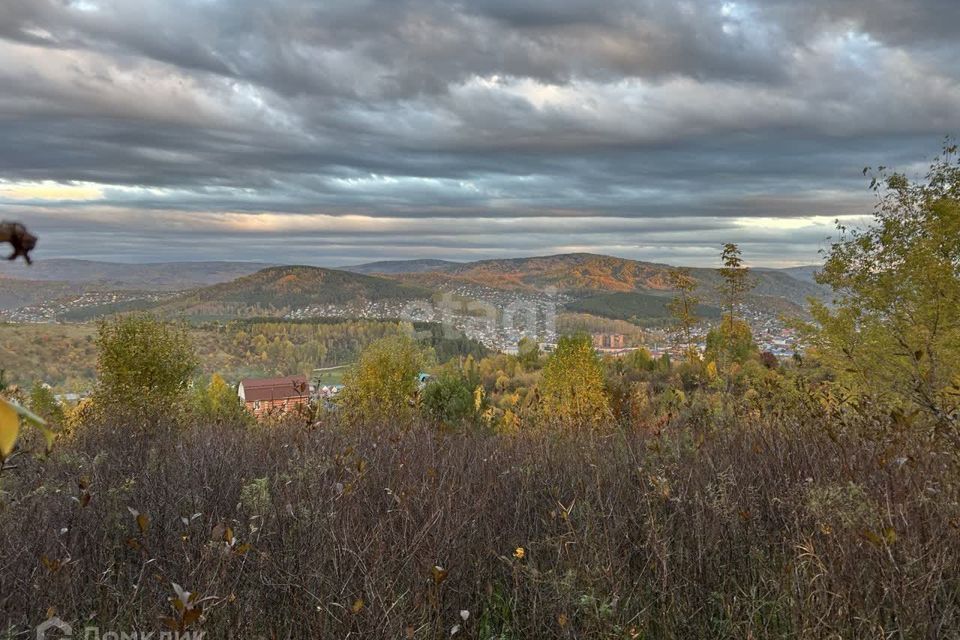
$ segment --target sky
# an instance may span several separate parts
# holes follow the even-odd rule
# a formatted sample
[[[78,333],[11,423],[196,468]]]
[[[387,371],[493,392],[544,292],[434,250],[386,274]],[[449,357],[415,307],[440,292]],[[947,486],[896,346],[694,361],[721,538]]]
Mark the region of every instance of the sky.
[[[738,242],[751,265],[778,266],[816,263],[834,231],[834,220],[861,225],[874,204],[861,169],[882,164],[920,177],[947,135],[960,134],[960,2],[952,0],[771,0],[749,2],[616,0],[0,0],[0,219],[23,221],[40,239],[35,258],[70,257],[117,261],[246,260],[335,266],[379,259],[434,258],[461,260],[585,251],[674,264],[715,266],[723,242]]]

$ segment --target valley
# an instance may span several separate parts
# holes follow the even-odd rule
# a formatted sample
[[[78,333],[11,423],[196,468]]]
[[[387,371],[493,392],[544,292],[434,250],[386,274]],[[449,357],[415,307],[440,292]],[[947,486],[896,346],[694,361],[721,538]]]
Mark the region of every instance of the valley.
[[[300,348],[284,334],[280,346],[266,349],[251,336],[234,332],[238,322],[270,322],[315,325],[320,333],[338,329],[368,335],[374,326],[396,326],[397,322],[429,323],[443,328],[450,338],[467,340],[494,351],[514,353],[522,337],[533,336],[548,349],[566,332],[625,335],[626,349],[642,346],[654,353],[680,355],[686,346],[677,342],[668,305],[674,294],[669,287],[670,266],[591,254],[566,255],[459,263],[436,260],[391,261],[352,266],[347,270],[305,266],[266,266],[254,263],[168,263],[134,266],[66,260],[39,261],[34,267],[5,267],[0,314],[7,343],[50,344],[51,348],[6,355],[5,361],[28,377],[39,377],[60,388],[86,387],[93,376],[90,360],[83,355],[97,319],[137,311],[188,322],[211,370],[233,376],[280,373],[343,364],[366,340],[344,349],[326,343],[305,362],[290,359],[289,353]],[[782,317],[803,316],[803,297],[824,295],[808,276],[812,268],[785,270],[758,269],[750,273],[756,284],[742,308],[761,348],[788,357],[796,346],[793,332],[785,327]],[[695,310],[701,320],[690,338],[702,351],[707,330],[719,317],[716,270],[691,269],[702,302]],[[45,364],[59,351],[75,364],[55,376]],[[277,349],[286,349],[287,355],[280,359]],[[39,276],[33,280],[18,278],[23,275]]]

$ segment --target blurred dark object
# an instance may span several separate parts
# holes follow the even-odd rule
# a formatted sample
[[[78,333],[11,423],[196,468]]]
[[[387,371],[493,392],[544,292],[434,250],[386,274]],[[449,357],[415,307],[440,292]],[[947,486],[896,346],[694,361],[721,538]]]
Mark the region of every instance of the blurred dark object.
[[[22,224],[14,222],[2,222],[0,225],[0,243],[9,242],[13,248],[13,253],[6,259],[14,260],[19,256],[23,256],[24,260],[29,264],[33,263],[28,253],[35,248],[37,241],[36,236],[30,234]]]

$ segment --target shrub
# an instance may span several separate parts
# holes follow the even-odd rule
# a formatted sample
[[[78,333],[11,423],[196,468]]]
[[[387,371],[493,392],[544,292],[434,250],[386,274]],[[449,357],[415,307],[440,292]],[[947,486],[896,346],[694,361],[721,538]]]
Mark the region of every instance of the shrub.
[[[442,424],[453,427],[461,426],[476,416],[474,390],[469,385],[465,377],[455,372],[444,372],[429,381],[421,392],[421,406],[425,414],[431,419]]]
[[[203,424],[219,423],[241,425],[247,425],[252,423],[253,417],[239,398],[235,389],[226,383],[222,377],[213,373],[207,386],[198,386],[194,393],[192,407],[195,419]]]
[[[404,335],[381,339],[373,343],[362,352],[358,361],[344,376],[344,389],[337,398],[346,418],[355,422],[405,424],[415,416],[415,396],[418,389],[418,374],[426,367],[427,361],[422,349],[411,337]]]
[[[102,322],[98,330],[97,344],[99,352],[98,365],[98,384],[95,395],[96,403],[115,412],[133,415],[167,411],[183,402],[185,390],[197,365],[194,353],[185,327],[159,321],[151,316],[138,314]]]
[[[871,443],[851,433],[825,433],[822,409],[765,412],[752,421],[704,432],[677,425],[657,437],[638,432],[606,435],[583,431],[561,438],[540,429],[502,437],[473,430],[445,433],[415,425],[403,432],[330,424],[319,430],[286,423],[270,429],[242,430],[219,426],[136,434],[93,424],[58,444],[48,460],[21,457],[18,470],[4,472],[0,514],[0,589],[6,632],[14,638],[28,633],[53,610],[76,629],[91,623],[105,631],[160,630],[162,617],[206,632],[208,637],[381,637],[447,638],[456,624],[462,637],[495,638],[955,637],[960,631],[960,546],[958,536],[960,485],[942,455],[909,446],[881,464]],[[178,589],[191,592],[198,614],[170,610]]]
[[[610,418],[609,402],[605,389],[603,366],[593,347],[589,336],[582,335],[560,337],[556,348],[544,367],[541,385],[543,419],[548,422],[568,428],[597,426]]]

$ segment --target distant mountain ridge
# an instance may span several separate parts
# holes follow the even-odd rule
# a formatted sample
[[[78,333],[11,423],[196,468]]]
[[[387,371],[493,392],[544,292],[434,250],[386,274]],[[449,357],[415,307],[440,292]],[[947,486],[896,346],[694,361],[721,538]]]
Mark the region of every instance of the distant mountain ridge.
[[[775,269],[757,269],[760,270],[766,270],[784,273],[798,280],[812,284],[816,284],[815,275],[822,269],[822,265],[803,265],[801,266],[790,267]]]
[[[574,253],[546,256],[477,261],[437,271],[403,274],[396,276],[406,281],[434,288],[446,288],[458,285],[475,285],[500,289],[540,291],[552,287],[577,297],[587,297],[601,294],[639,292],[663,295],[671,295],[670,274],[676,267],[664,264],[646,262],[590,253]],[[825,289],[811,281],[791,275],[790,271],[771,269],[752,269],[751,276],[754,286],[750,294],[752,300],[786,311],[802,309],[808,297],[824,297]],[[721,277],[717,269],[705,268],[689,268],[699,285],[697,293],[705,304],[715,305],[720,302],[717,290]]]
[[[411,259],[409,260],[394,260],[380,261],[340,267],[341,270],[357,273],[370,274],[397,274],[447,270],[455,268],[464,263],[438,259]]]
[[[29,266],[21,262],[1,262],[0,267],[0,277],[41,281],[51,281],[83,284],[107,289],[166,290],[170,291],[191,289],[232,280],[274,265],[269,263],[230,261],[172,262],[130,264],[73,259],[39,259]]]
[[[0,307],[9,309],[81,290],[104,289],[151,291],[186,291],[183,295],[157,305],[158,313],[234,317],[239,314],[277,314],[283,311],[316,305],[426,298],[436,292],[470,285],[501,290],[540,292],[552,287],[578,300],[613,294],[633,294],[636,298],[595,299],[590,303],[598,308],[647,310],[659,308],[658,301],[644,296],[672,296],[669,277],[675,266],[590,253],[570,254],[461,262],[434,259],[379,261],[340,269],[306,266],[276,266],[247,262],[189,262],[134,265],[77,260],[40,260],[31,267],[0,265],[0,283],[6,281],[5,291],[0,293]],[[757,268],[750,271],[755,286],[748,300],[773,312],[795,313],[804,309],[808,297],[825,297],[826,289],[813,281],[814,265],[784,269]],[[691,275],[699,282],[698,294],[703,304],[716,307],[720,301],[716,286],[722,281],[716,268],[690,268]]]

